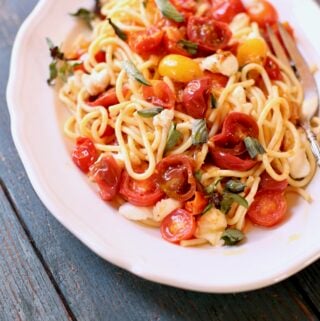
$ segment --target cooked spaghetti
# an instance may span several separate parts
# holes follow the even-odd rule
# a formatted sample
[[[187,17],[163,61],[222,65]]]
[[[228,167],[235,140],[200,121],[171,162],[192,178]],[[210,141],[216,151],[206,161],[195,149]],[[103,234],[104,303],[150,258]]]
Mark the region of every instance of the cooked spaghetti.
[[[96,183],[102,198],[117,205],[120,213],[129,219],[160,228],[163,239],[185,246],[208,244],[217,245],[234,245],[243,239],[247,221],[266,227],[277,225],[284,219],[287,208],[286,193],[295,192],[310,202],[312,197],[303,189],[311,180],[316,170],[316,164],[309,145],[303,132],[299,127],[299,115],[304,96],[300,82],[293,70],[277,59],[269,48],[265,30],[268,23],[277,32],[278,14],[268,1],[258,0],[246,8],[240,0],[209,1],[177,0],[168,1],[154,0],[115,0],[102,1],[91,22],[93,29],[90,37],[79,36],[64,55],[64,63],[72,64],[72,74],[68,74],[59,92],[60,99],[72,114],[64,126],[65,134],[76,142],[72,156],[76,165]],[[320,127],[319,119],[314,119],[316,130]],[[293,34],[289,24],[285,23],[285,27]]]

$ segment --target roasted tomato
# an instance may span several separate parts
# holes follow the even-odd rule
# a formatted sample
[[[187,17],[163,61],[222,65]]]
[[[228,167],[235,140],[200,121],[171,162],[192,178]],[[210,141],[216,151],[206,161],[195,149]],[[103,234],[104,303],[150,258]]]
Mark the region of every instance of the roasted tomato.
[[[200,49],[211,52],[219,49],[223,49],[228,43],[231,38],[232,34],[229,27],[226,23],[216,21],[211,18],[205,17],[193,17],[188,18],[187,32],[188,38],[193,42],[197,43]]]
[[[196,227],[195,217],[188,212],[183,209],[177,209],[163,219],[161,226],[161,234],[164,239],[169,242],[173,243],[177,243],[183,240],[191,239],[195,231]]]
[[[212,81],[208,76],[203,78],[194,80],[188,83],[183,92],[182,100],[186,113],[194,118],[199,119],[204,117],[206,113],[208,105],[209,95],[212,85]]]
[[[283,219],[287,210],[287,202],[282,192],[277,191],[273,190],[264,190],[257,193],[252,204],[251,205],[248,210],[247,215],[251,221],[255,224],[266,227],[271,227],[281,222]]]
[[[116,91],[115,88],[112,88],[101,94],[93,100],[88,102],[88,105],[94,107],[98,106],[102,106],[106,108],[108,107],[116,104],[119,103],[118,99],[116,95]]]
[[[172,155],[165,158],[158,163],[156,169],[159,184],[162,190],[170,197],[179,200],[183,202],[189,200],[194,194],[196,190],[196,181],[194,177],[193,172],[194,167],[192,159],[185,155]]]
[[[215,89],[219,89],[226,87],[227,83],[229,79],[228,77],[222,74],[218,73],[205,72],[205,76],[210,78],[211,80],[212,88]]]
[[[196,1],[192,0],[173,0],[169,1],[178,9],[178,11],[182,12],[191,13],[195,13],[197,4],[196,5]]]
[[[238,13],[245,12],[245,8],[241,0],[212,0],[212,8],[210,12],[210,14],[215,20],[220,21],[227,23],[230,23],[233,19]]]
[[[265,69],[267,72],[271,80],[282,80],[282,77],[280,68],[278,65],[272,58],[268,57],[267,57],[264,64]]]
[[[161,44],[164,33],[165,32],[156,27],[153,26],[148,28],[144,31],[140,31],[132,32],[129,34],[129,38],[128,42],[131,49],[137,53],[141,55],[146,55],[158,52],[160,48],[160,44]]]
[[[195,194],[194,199],[185,203],[185,209],[190,213],[194,215],[196,215],[201,214],[204,210],[208,203],[208,201],[202,193],[197,191]]]
[[[254,2],[247,7],[247,12],[251,20],[256,22],[258,23],[260,27],[266,27],[267,25],[271,25],[276,24],[279,19],[277,11],[271,3],[265,0],[259,0]]]
[[[234,170],[241,171],[245,171],[249,170],[255,166],[258,162],[258,161],[250,159],[243,159],[241,158],[226,152],[220,151],[210,150],[211,154],[212,157],[215,165],[222,169]]]
[[[163,42],[165,50],[166,53],[181,55],[189,57],[192,55],[184,49],[180,42],[181,40],[185,38],[185,32],[182,31],[182,28],[178,29],[177,27],[169,26],[171,27],[166,27],[166,31],[163,38]]]
[[[261,181],[259,186],[259,190],[270,190],[274,191],[283,192],[285,191],[288,185],[288,181],[286,179],[281,181],[278,181],[274,180],[265,170],[261,176]]]
[[[157,180],[156,175],[153,175],[147,179],[143,180],[136,180],[130,177],[127,171],[123,171],[121,181],[120,190],[119,192],[122,197],[130,203],[137,206],[150,206],[155,205],[162,197],[163,199],[164,194],[157,184]]]
[[[143,97],[149,102],[157,106],[159,106],[170,109],[173,109],[175,105],[176,98],[175,94],[165,82],[160,80],[156,80],[152,82],[152,86],[143,86]]]
[[[92,177],[93,181],[97,183],[99,187],[100,194],[102,199],[106,201],[112,201],[118,193],[119,191],[122,170],[114,158],[110,155],[102,157],[100,161],[96,162],[93,166],[90,167],[90,176]]]
[[[72,159],[75,164],[84,172],[86,173],[89,171],[89,167],[96,161],[98,157],[98,153],[91,139],[84,137],[78,137],[76,141],[76,145],[72,153]]]
[[[106,52],[101,50],[99,51],[95,54],[95,60],[99,63],[106,62]]]

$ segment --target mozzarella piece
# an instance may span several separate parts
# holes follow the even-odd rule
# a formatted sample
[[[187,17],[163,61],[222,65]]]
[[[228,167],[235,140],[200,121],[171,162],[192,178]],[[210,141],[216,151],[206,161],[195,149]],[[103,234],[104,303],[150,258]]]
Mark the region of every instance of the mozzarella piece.
[[[182,207],[182,203],[179,201],[169,198],[168,199],[164,199],[157,202],[153,209],[153,217],[155,221],[160,222],[161,222],[164,218],[175,210]]]
[[[196,230],[195,235],[197,238],[204,239],[208,241],[213,245],[222,245],[224,241],[221,241],[221,237],[227,226],[226,214],[225,216],[220,210],[213,208],[203,215],[201,217],[198,221],[198,226]]]
[[[294,156],[288,158],[289,165],[290,169],[290,176],[294,178],[295,179],[300,179],[305,177],[309,174],[311,169],[309,161],[308,161],[305,149],[301,148],[300,148]]]
[[[172,121],[174,117],[174,111],[170,109],[164,109],[162,112],[157,115],[153,117],[153,125],[156,126],[160,126],[165,128],[169,128],[171,125]]]
[[[238,104],[245,104],[246,102],[246,93],[243,87],[241,86],[236,86],[234,90],[231,93],[230,97],[235,100]]]
[[[83,83],[86,89],[91,96],[95,96],[99,94],[105,90],[108,86],[110,82],[110,77],[107,69],[104,69],[100,71],[93,70],[92,74],[90,75],[83,75]]]
[[[250,19],[248,15],[244,13],[240,13],[235,16],[229,26],[233,34],[237,33],[240,30],[246,27],[249,27],[250,23]]]
[[[214,73],[220,73],[224,75],[229,77],[238,71],[239,67],[238,61],[236,57],[231,53],[229,52],[224,52],[222,51],[220,52],[210,56],[203,59],[200,66],[202,70],[208,70]]]
[[[141,221],[149,219],[153,217],[152,212],[152,207],[141,207],[135,206],[129,203],[125,203],[119,207],[119,213],[126,218],[130,220],[137,221]]]

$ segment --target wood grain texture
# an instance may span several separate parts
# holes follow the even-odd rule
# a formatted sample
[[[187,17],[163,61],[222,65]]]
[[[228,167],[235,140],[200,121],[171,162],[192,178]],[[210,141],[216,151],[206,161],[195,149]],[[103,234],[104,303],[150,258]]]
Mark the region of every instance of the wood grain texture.
[[[67,312],[38,258],[33,250],[31,245],[5,196],[0,186],[0,290],[0,321],[7,321],[17,320],[26,321],[66,321],[70,320]]]
[[[9,118],[4,99],[4,93],[8,72],[8,63],[14,36],[21,22],[37,1],[33,0],[0,0],[1,7],[0,14],[0,136],[0,174],[30,238],[45,263],[73,313],[78,321],[106,321],[147,320],[154,321],[195,320],[236,321],[278,320],[289,321],[319,320],[320,310],[319,297],[311,290],[315,281],[307,272],[316,268],[319,277],[320,265],[316,264],[301,274],[278,285],[249,293],[233,295],[211,295],[185,291],[145,281],[104,261],[91,252],[57,222],[41,203],[35,194],[27,178],[12,142],[9,127]],[[12,310],[21,308],[19,301],[11,301],[9,306]],[[0,309],[2,309],[1,299],[6,290],[0,285]],[[11,277],[16,280],[15,272]],[[306,294],[310,293],[310,299]],[[55,320],[59,320],[59,314]],[[16,239],[20,242],[18,235]]]

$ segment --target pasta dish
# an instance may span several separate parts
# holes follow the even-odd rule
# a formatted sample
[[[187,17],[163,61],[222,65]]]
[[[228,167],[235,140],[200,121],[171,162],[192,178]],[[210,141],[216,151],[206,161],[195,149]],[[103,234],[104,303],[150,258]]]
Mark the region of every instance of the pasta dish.
[[[299,126],[299,118],[304,97],[302,86],[296,73],[276,57],[270,48],[267,27],[278,33],[278,12],[267,0],[257,0],[246,3],[235,0],[101,0],[91,10],[80,8],[74,15],[87,25],[87,30],[74,39],[71,45],[60,48],[48,40],[52,59],[49,84],[57,83],[59,98],[71,113],[64,125],[64,133],[74,142],[73,161],[94,183],[102,199],[118,207],[119,213],[128,219],[159,228],[162,237],[167,241],[184,246],[192,246],[208,244],[215,246],[237,244],[244,239],[249,223],[268,228],[281,224],[285,220],[287,211],[286,193],[299,193],[307,202],[312,199],[304,189],[312,179],[316,170],[316,163],[303,130]],[[294,38],[294,30],[286,21],[283,26]],[[320,133],[320,119],[313,118],[315,129]]]

